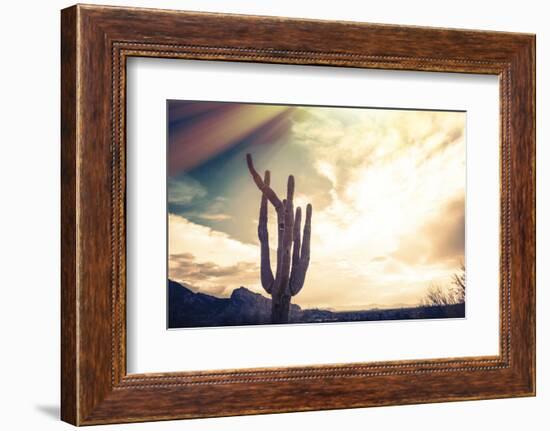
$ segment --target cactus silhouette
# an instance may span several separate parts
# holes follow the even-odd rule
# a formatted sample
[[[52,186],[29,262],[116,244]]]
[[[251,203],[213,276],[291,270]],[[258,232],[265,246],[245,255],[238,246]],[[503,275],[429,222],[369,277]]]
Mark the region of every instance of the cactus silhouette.
[[[297,295],[303,287],[310,258],[310,245],[312,208],[311,204],[307,204],[303,236],[301,238],[301,208],[297,207],[294,211],[293,199],[294,191],[294,178],[291,174],[288,179],[286,199],[281,200],[270,186],[270,172],[266,171],[263,180],[254,167],[251,155],[247,154],[247,165],[253,179],[262,194],[259,214],[258,233],[261,250],[261,283],[266,292],[272,297],[272,323],[288,323],[291,297]],[[274,276],[271,268],[268,229],[268,201],[274,206],[277,215],[278,237],[276,271]]]

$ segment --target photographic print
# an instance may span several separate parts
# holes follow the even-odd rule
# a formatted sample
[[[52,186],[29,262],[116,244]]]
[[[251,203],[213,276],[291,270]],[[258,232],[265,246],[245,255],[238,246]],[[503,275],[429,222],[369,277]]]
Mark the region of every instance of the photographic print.
[[[169,100],[167,104],[168,329],[270,324],[292,324],[421,319],[465,318],[466,282],[465,248],[466,112],[445,111]]]

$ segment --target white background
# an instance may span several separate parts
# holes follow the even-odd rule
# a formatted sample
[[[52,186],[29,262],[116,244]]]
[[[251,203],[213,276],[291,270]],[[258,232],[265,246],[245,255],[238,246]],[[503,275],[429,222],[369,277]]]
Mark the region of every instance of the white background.
[[[2,198],[0,226],[1,297],[0,310],[2,344],[0,393],[2,409],[0,427],[11,430],[28,429],[50,430],[71,428],[57,420],[59,405],[59,45],[59,9],[71,3],[53,0],[46,2],[5,2],[0,16],[2,48],[1,80],[0,179]],[[303,413],[100,427],[95,429],[200,430],[239,430],[308,428],[322,430],[355,428],[424,430],[517,429],[543,430],[548,428],[550,393],[548,312],[550,301],[546,288],[548,277],[542,262],[548,261],[549,229],[542,219],[548,219],[550,191],[541,185],[550,183],[550,171],[542,168],[550,163],[550,151],[546,145],[550,129],[544,119],[550,117],[548,53],[550,49],[549,13],[544,8],[545,2],[533,0],[484,2],[465,0],[460,2],[410,1],[361,2],[345,0],[327,2],[268,0],[261,1],[213,0],[182,1],[142,0],[108,2],[103,3],[126,5],[331,19],[343,19],[387,23],[532,32],[537,32],[537,65],[538,215],[538,291],[537,295],[538,327],[538,397],[531,398]]]
[[[497,355],[499,346],[499,227],[495,220],[499,220],[499,82],[496,76],[298,66],[139,58],[128,62],[128,139],[127,166],[128,172],[127,225],[128,373],[278,366]],[[468,270],[467,317],[463,319],[341,323],[337,324],[286,325],[166,330],[166,298],[163,292],[166,281],[166,99],[213,100],[344,106],[368,106],[434,109],[450,109],[466,111],[466,179],[466,263]]]

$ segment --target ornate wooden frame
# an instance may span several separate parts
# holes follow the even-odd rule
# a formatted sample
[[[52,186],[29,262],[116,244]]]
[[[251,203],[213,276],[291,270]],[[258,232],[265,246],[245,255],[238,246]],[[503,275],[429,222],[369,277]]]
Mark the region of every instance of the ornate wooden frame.
[[[398,26],[110,7],[77,5],[62,11],[62,95],[62,380],[61,419],[76,425],[360,407],[535,395],[535,35]],[[127,375],[125,363],[125,64],[129,56],[137,56],[272,63],[493,74],[500,76],[501,136],[501,307],[500,355],[493,357],[448,358],[433,360],[345,364],[322,366]]]

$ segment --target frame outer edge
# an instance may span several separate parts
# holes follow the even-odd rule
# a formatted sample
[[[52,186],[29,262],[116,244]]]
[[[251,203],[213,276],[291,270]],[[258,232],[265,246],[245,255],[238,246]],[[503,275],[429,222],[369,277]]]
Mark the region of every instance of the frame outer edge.
[[[534,35],[529,35],[516,50],[512,58],[510,72],[512,76],[511,91],[512,99],[510,132],[512,141],[511,151],[512,155],[511,181],[512,195],[511,209],[512,225],[511,281],[512,285],[512,342],[514,346],[511,352],[511,361],[514,373],[514,379],[519,396],[536,396],[536,236],[536,185],[535,86],[536,60]]]
[[[530,92],[527,103],[529,104],[531,111],[531,122],[527,125],[529,132],[529,143],[532,149],[531,157],[529,161],[531,170],[529,176],[532,182],[532,188],[530,196],[528,198],[532,206],[530,222],[531,220],[533,242],[531,246],[531,253],[530,257],[532,261],[530,270],[532,279],[532,283],[529,287],[529,296],[531,309],[529,313],[529,320],[530,330],[529,332],[531,347],[529,351],[530,355],[529,374],[530,381],[528,395],[531,396],[536,396],[537,388],[537,365],[536,352],[537,348],[536,327],[536,268],[537,264],[536,257],[536,243],[537,239],[536,234],[536,185],[537,181],[536,176],[536,72],[536,35],[533,34],[528,40],[527,57],[527,63],[530,69],[527,78],[527,83]]]
[[[532,327],[532,335],[533,344],[531,377],[533,381],[531,395],[536,397],[537,389],[537,359],[536,348],[537,344],[536,331],[536,305],[537,301],[536,294],[536,282],[537,284],[536,269],[537,264],[536,257],[536,205],[536,173],[537,169],[536,154],[537,150],[536,141],[536,73],[536,34],[531,37],[530,50],[530,55],[532,62],[531,78],[533,85],[531,98],[532,110],[532,136],[533,154],[531,163],[532,165],[532,175],[534,183],[534,187],[532,199],[533,205],[533,210],[532,221],[534,228],[534,235],[533,278],[534,283],[532,297],[533,305],[533,309],[531,321]]]
[[[74,425],[79,425],[78,386],[78,332],[77,317],[78,311],[77,278],[77,218],[78,208],[77,166],[78,78],[78,6],[72,6],[61,11],[61,164],[61,323],[61,395],[60,412],[61,420]]]

